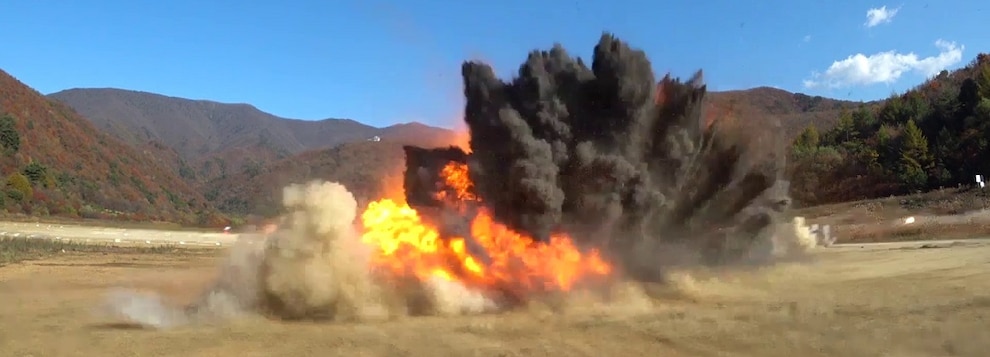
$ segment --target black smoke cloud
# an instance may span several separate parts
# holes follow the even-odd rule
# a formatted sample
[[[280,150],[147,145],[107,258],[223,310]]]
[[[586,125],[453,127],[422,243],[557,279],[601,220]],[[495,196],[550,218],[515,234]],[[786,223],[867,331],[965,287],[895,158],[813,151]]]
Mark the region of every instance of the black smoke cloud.
[[[737,127],[731,128],[716,119],[713,125],[706,125],[701,112],[706,91],[700,71],[685,82],[666,76],[657,82],[646,54],[605,33],[595,47],[591,68],[557,44],[548,51],[532,51],[519,69],[518,76],[508,83],[497,78],[489,65],[467,61],[462,67],[466,102],[464,118],[470,131],[470,156],[455,148],[429,150],[407,147],[406,191],[411,205],[422,207],[438,204],[430,199],[437,189],[435,173],[448,161],[466,162],[478,196],[497,219],[515,229],[544,240],[551,232],[564,231],[586,244],[609,248],[612,253],[621,255],[628,271],[649,273],[664,252],[677,251],[714,264],[756,257],[757,247],[767,247],[770,228],[790,203],[782,177],[783,157],[773,135],[755,136]],[[666,254],[663,259],[670,262],[676,254]]]

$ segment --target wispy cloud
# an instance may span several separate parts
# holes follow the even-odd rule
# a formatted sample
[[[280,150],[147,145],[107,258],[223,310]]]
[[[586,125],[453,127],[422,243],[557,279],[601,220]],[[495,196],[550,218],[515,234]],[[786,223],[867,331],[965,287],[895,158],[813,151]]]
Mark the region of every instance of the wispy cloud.
[[[900,7],[889,10],[888,11],[887,6],[883,6],[879,8],[872,8],[867,10],[867,21],[864,25],[869,28],[877,26],[883,24],[890,23],[896,15],[900,9]]]
[[[811,35],[805,35],[802,40],[802,41],[806,43],[811,41],[812,37]]]
[[[804,87],[809,88],[823,87],[836,88],[854,86],[863,86],[881,83],[894,83],[906,72],[913,71],[926,76],[931,76],[950,66],[960,63],[965,46],[940,39],[934,43],[941,50],[937,55],[921,58],[913,52],[906,53],[898,53],[894,50],[868,55],[860,53],[849,56],[845,60],[835,61],[822,73],[813,73],[811,78],[803,81]]]

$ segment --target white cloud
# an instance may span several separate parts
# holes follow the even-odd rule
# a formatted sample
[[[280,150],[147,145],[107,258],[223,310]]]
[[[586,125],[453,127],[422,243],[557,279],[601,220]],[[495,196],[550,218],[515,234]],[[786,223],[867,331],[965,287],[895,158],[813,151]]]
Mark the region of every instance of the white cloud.
[[[810,42],[812,38],[811,35],[807,35],[803,37],[803,42],[808,43],[806,42]]]
[[[834,88],[853,86],[862,86],[883,83],[892,83],[896,81],[906,72],[913,71],[926,76],[932,76],[944,69],[960,62],[965,46],[940,39],[935,42],[935,46],[940,49],[940,53],[934,56],[922,58],[912,52],[904,54],[892,50],[867,56],[861,53],[850,56],[843,60],[833,62],[824,73],[813,73],[811,78],[803,81],[805,88],[825,87]]]
[[[873,27],[881,24],[890,23],[896,15],[900,9],[900,7],[890,10],[888,10],[886,6],[883,6],[879,8],[872,8],[867,11],[867,21],[864,25],[867,27]]]

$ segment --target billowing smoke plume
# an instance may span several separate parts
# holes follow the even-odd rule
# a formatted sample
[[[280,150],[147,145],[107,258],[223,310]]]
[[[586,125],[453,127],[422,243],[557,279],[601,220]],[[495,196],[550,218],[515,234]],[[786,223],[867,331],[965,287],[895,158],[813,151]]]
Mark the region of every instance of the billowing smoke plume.
[[[440,170],[451,161],[467,163],[474,198],[467,205],[480,205],[489,210],[497,221],[542,240],[557,232],[567,233],[579,243],[605,249],[614,264],[639,281],[659,277],[660,269],[683,261],[721,263],[766,258],[774,255],[774,223],[789,203],[782,175],[781,147],[772,135],[760,137],[716,119],[710,125],[701,114],[705,91],[700,72],[686,82],[666,77],[657,82],[645,54],[606,34],[596,47],[590,68],[557,45],[549,51],[530,53],[514,81],[502,82],[486,64],[467,62],[462,67],[466,100],[465,120],[470,130],[470,154],[456,148],[427,150],[408,146],[405,185],[407,199],[425,218],[441,226],[439,235],[471,238],[462,218],[473,214],[475,207],[457,207],[455,213],[439,201]],[[282,318],[375,319],[407,314],[458,314],[494,309],[498,297],[486,296],[454,281],[437,278],[406,281],[371,270],[369,246],[363,245],[355,226],[356,202],[350,192],[335,182],[287,186],[283,196],[287,213],[276,232],[238,245],[224,264],[216,283],[197,302],[185,307],[168,307],[155,296],[122,291],[113,295],[110,304],[112,313],[136,323],[161,327],[215,320],[250,312]],[[472,254],[485,264],[485,253]]]
[[[150,327],[164,328],[193,323],[220,321],[247,313],[264,315],[285,319],[375,320],[411,314],[437,314],[444,315],[483,312],[497,307],[492,300],[453,281],[439,280],[393,282],[370,269],[370,246],[362,243],[355,226],[357,204],[353,195],[341,184],[330,182],[313,182],[305,185],[291,185],[284,189],[283,203],[288,212],[273,234],[243,235],[220,267],[218,277],[197,301],[187,306],[170,306],[157,295],[121,290],[111,292],[106,308],[111,317]]]
[[[548,51],[532,51],[511,82],[499,80],[489,65],[469,61],[462,66],[466,104],[464,118],[470,130],[470,156],[451,148],[430,152],[407,147],[407,196],[412,205],[430,206],[429,198],[437,188],[429,176],[439,161],[460,159],[467,163],[476,194],[500,221],[542,240],[554,231],[565,231],[585,243],[610,247],[613,253],[620,254],[630,274],[653,275],[660,254],[678,249],[712,264],[754,258],[769,254],[769,236],[779,213],[789,205],[785,182],[781,180],[783,157],[773,138],[757,138],[738,128],[731,128],[716,119],[710,126],[702,117],[702,104],[706,91],[700,71],[685,83],[667,76],[657,82],[646,54],[606,33],[595,48],[591,68],[558,45]],[[667,254],[662,258],[668,263],[684,254]]]

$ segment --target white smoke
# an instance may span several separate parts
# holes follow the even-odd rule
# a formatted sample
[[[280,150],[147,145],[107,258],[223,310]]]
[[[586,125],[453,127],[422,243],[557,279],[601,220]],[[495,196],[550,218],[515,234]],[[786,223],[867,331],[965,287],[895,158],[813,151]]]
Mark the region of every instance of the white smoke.
[[[781,256],[791,254],[796,254],[805,253],[814,249],[817,245],[817,239],[805,221],[805,217],[793,217],[790,223],[779,224],[773,238],[775,255]]]
[[[456,282],[439,279],[433,279],[412,284],[392,284],[370,269],[371,247],[360,241],[360,234],[355,225],[357,206],[354,196],[342,185],[334,182],[311,182],[304,185],[290,185],[284,189],[283,204],[288,211],[275,231],[243,236],[220,265],[218,277],[196,302],[187,306],[171,306],[157,294],[120,290],[110,292],[105,311],[108,317],[152,328],[167,328],[188,324],[221,321],[248,313],[266,315],[273,318],[292,319],[368,320],[395,317],[413,312],[444,315],[479,313],[493,310],[498,307],[491,299]]]

